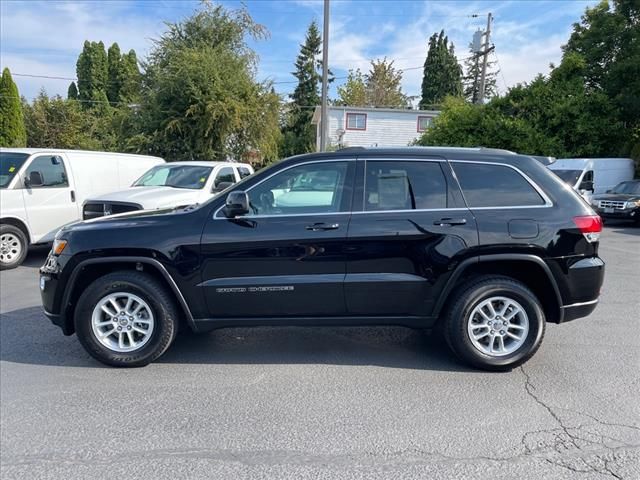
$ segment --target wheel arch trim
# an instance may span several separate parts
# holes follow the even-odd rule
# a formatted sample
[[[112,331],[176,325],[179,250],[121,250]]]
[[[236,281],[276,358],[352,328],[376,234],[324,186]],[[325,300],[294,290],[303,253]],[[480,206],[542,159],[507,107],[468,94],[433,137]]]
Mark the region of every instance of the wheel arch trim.
[[[95,264],[111,263],[115,262],[136,264],[138,263],[150,265],[157,269],[168,284],[178,301],[179,305],[186,317],[187,322],[193,330],[195,327],[194,319],[187,303],[181,291],[173,278],[162,263],[155,259],[141,256],[114,256],[112,257],[104,257],[87,259],[82,261],[76,265],[71,274],[67,283],[64,293],[61,307],[61,311],[64,312],[69,304],[71,294],[76,284],[77,278],[84,267]]]
[[[23,231],[26,235],[28,244],[31,244],[33,236],[32,235],[27,221],[19,217],[11,216],[5,216],[0,219],[0,224],[11,225],[16,227]]]
[[[508,253],[510,254],[491,254],[481,255],[465,259],[454,270],[441,292],[433,311],[433,316],[439,316],[445,305],[446,300],[450,295],[455,285],[466,269],[473,265],[489,262],[516,261],[525,261],[534,263],[540,267],[548,278],[549,282],[552,287],[558,305],[557,312],[558,323],[562,323],[564,316],[563,301],[556,281],[549,267],[542,258],[536,255],[526,254]]]

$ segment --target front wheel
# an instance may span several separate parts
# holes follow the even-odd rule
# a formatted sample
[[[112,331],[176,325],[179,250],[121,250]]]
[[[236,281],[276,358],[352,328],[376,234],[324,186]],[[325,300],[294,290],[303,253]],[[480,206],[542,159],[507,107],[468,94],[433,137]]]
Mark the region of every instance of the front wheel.
[[[545,329],[545,316],[537,297],[524,284],[508,277],[484,276],[473,280],[461,286],[445,316],[443,328],[446,340],[453,351],[464,361],[474,367],[494,371],[509,370],[524,363],[535,354],[541,343]]]
[[[29,243],[23,231],[12,225],[0,225],[0,270],[8,270],[18,267],[24,260],[27,254]]]
[[[134,271],[121,271],[109,274],[93,282],[80,297],[74,316],[76,332],[81,343],[89,354],[104,364],[119,367],[137,367],[146,365],[161,356],[174,340],[178,329],[178,312],[173,297],[166,288],[150,275]]]

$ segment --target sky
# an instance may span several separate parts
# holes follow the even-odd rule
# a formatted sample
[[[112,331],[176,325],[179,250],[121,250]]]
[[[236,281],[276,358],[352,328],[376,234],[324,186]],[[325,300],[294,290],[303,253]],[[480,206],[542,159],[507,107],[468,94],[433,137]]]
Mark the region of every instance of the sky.
[[[488,12],[493,14],[492,36],[495,52],[491,57],[499,66],[498,86],[501,91],[522,82],[530,81],[539,73],[548,74],[550,63],[559,63],[562,45],[567,41],[574,22],[578,22],[586,7],[596,4],[598,0],[478,0],[474,1],[394,0],[330,0],[329,66],[336,78],[329,95],[335,97],[335,89],[351,69],[359,68],[366,73],[371,59],[387,58],[404,72],[402,86],[405,95],[419,95],[428,36],[443,29],[454,43],[459,62],[469,55],[468,46],[476,29],[485,27]],[[43,88],[50,94],[66,95],[70,79],[75,78],[75,63],[85,40],[102,41],[108,46],[116,41],[122,51],[136,49],[139,58],[144,58],[157,38],[166,30],[166,22],[176,22],[190,15],[202,2],[193,0],[0,0],[0,68],[9,67],[22,95],[31,100]],[[322,0],[293,0],[287,1],[245,0],[244,3],[255,20],[270,31],[269,39],[249,43],[259,55],[258,80],[271,80],[278,92],[285,96],[294,90],[293,64],[310,22],[316,20],[322,29]],[[216,1],[229,8],[240,8],[241,1]],[[63,78],[38,78],[42,76]]]

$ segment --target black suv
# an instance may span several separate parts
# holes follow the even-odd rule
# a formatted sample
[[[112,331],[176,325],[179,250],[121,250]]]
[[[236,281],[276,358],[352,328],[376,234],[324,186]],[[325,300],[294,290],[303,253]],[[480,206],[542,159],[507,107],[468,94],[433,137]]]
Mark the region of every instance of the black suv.
[[[640,179],[621,182],[612,189],[603,194],[593,196],[591,202],[594,208],[599,215],[605,219],[628,220],[633,221],[640,226]]]
[[[561,323],[588,315],[596,308],[605,268],[597,253],[601,221],[584,201],[535,159],[506,151],[477,148],[406,148],[396,149],[353,148],[331,153],[302,155],[286,159],[239,182],[203,205],[177,209],[128,213],[75,224],[59,231],[52,251],[40,272],[40,287],[46,315],[68,335],[76,333],[86,350],[99,361],[116,366],[142,366],[156,359],[168,349],[180,327],[200,332],[225,327],[268,325],[395,325],[440,330],[453,351],[467,363],[487,370],[510,369],[528,360],[540,346],[546,322]]]

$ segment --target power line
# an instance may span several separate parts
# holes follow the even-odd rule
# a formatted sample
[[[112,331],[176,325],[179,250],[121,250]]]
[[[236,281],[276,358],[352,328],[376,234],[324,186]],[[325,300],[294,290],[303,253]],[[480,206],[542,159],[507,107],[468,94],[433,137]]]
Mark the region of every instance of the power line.
[[[506,90],[510,89],[509,88],[505,77],[498,57],[495,48],[492,51],[496,59],[501,77]]]

